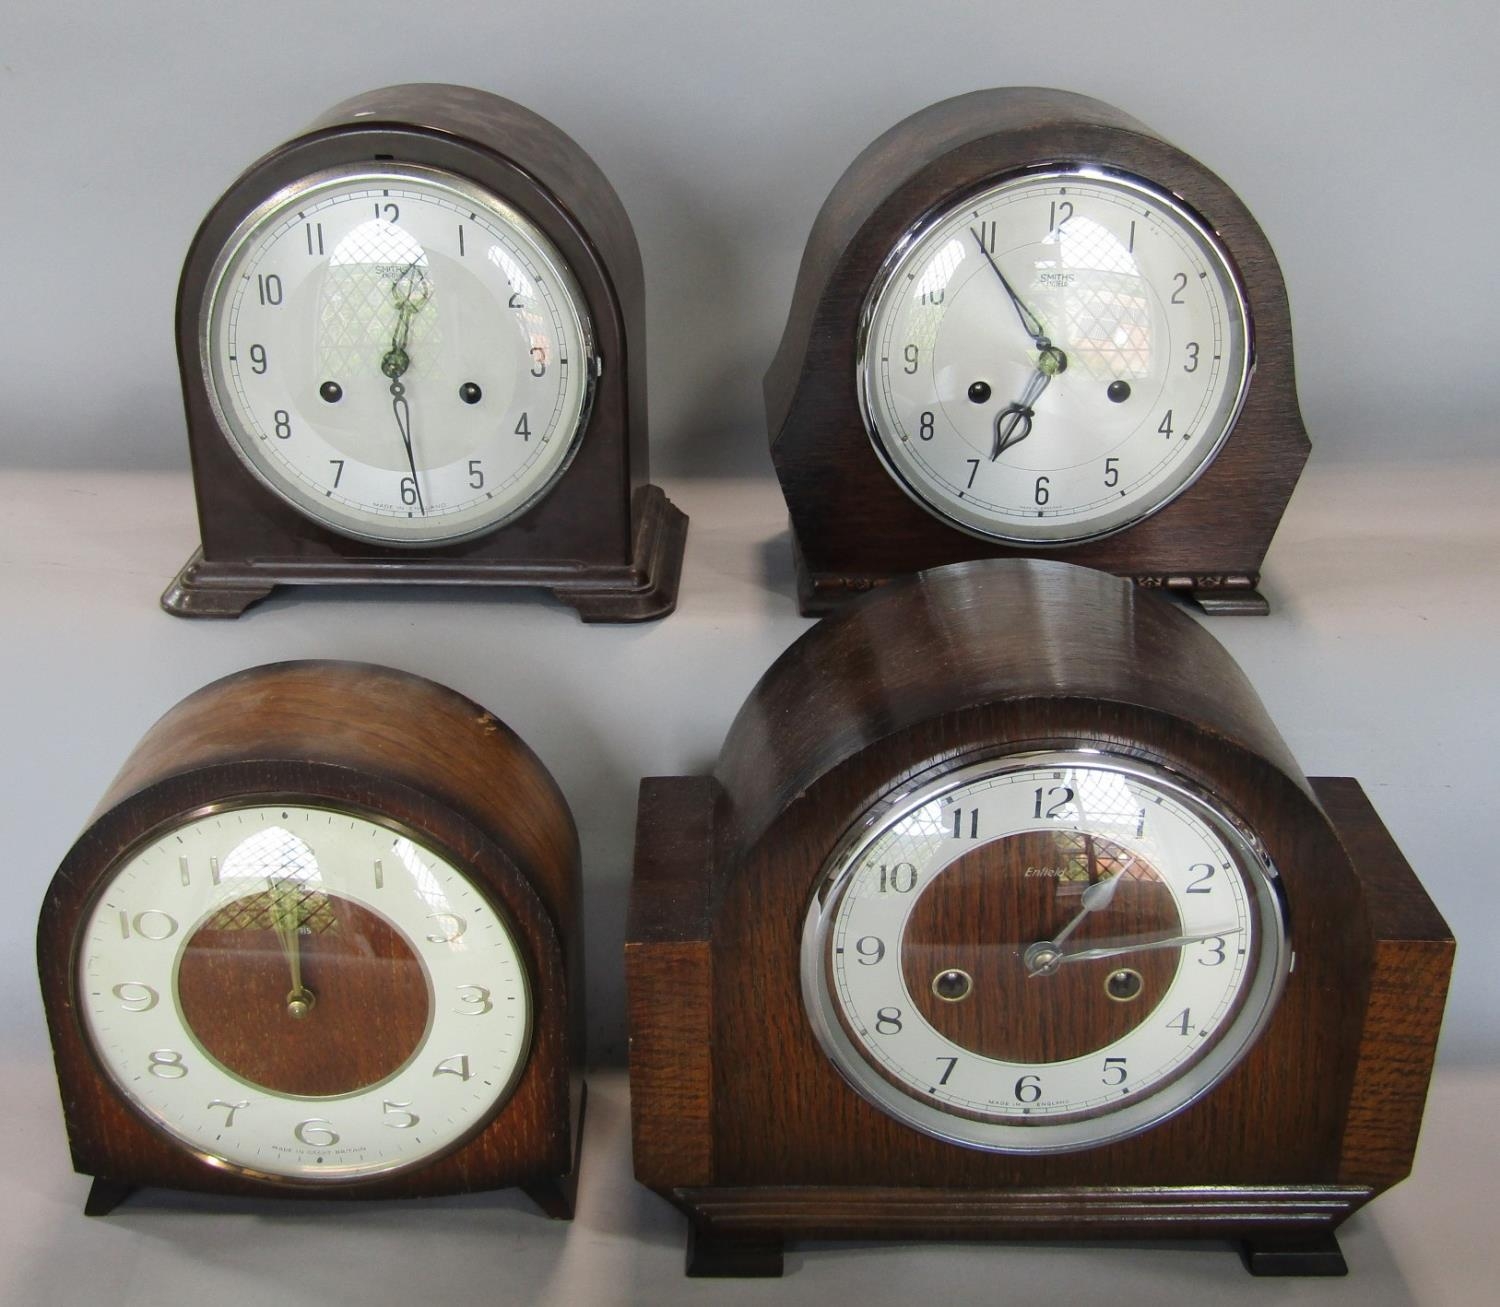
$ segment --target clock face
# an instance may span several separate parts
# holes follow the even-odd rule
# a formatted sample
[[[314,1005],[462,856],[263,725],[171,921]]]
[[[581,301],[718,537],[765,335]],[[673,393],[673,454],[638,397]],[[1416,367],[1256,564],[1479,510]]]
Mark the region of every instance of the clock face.
[[[1236,823],[1202,796],[1156,768],[1081,751],[974,763],[880,805],[834,856],[808,911],[803,934],[802,977],[805,1004],[823,1049],[854,1088],[885,1113],[937,1137],[997,1152],[1053,1152],[1094,1145],[1148,1128],[1206,1093],[1243,1055],[1267,1021],[1288,968],[1288,945],[1274,871]]]
[[[378,168],[345,167],[318,174],[279,193],[251,214],[228,241],[209,281],[203,313],[205,380],[218,421],[253,474],[297,509],[343,535],[387,545],[437,545],[486,532],[526,511],[547,492],[575,454],[587,416],[595,367],[591,331],[581,294],[557,250],[527,218],[478,187],[431,169],[387,165]]]
[[[978,192],[922,224],[896,247],[871,292],[862,325],[857,379],[864,420],[886,468],[908,494],[933,514],[974,535],[1035,545],[1060,545],[1110,534],[1156,511],[1185,489],[1206,467],[1230,431],[1243,401],[1252,355],[1245,299],[1225,251],[1207,227],[1166,193],[1138,179],[1099,169],[1031,171]]]
[[[170,828],[127,856],[106,879],[77,939],[77,1000],[90,1048],[123,1096],[156,1127],[213,1162],[260,1176],[310,1183],[349,1181],[412,1166],[449,1149],[479,1129],[508,1097],[526,1063],[532,1014],[525,966],[507,921],[459,867],[406,833],[350,812],[292,803],[210,809]]]

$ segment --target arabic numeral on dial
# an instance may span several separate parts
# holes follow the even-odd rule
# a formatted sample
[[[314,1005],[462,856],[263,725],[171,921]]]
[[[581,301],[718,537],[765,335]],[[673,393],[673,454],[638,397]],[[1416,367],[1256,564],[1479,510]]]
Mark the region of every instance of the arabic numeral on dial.
[[[466,256],[466,245],[464,227],[461,222],[457,227],[458,251],[461,258]]]
[[[861,965],[870,966],[876,965],[884,959],[886,948],[882,940],[873,936],[865,936],[856,941],[855,950]]]
[[[408,506],[415,505],[418,501],[418,493],[415,478],[407,476],[400,479],[400,495],[402,503]]]
[[[159,993],[150,986],[140,982],[123,982],[113,986],[111,992],[127,1011],[136,1012],[149,1011],[158,1005]]]
[[[910,376],[918,372],[919,358],[919,347],[915,344],[908,344],[904,350],[905,365],[903,371]]]
[[[1064,200],[1059,201],[1053,200],[1050,205],[1049,214],[1049,234],[1054,233],[1070,220],[1074,212],[1074,207],[1071,202]]]
[[[335,475],[333,481],[333,487],[337,488],[340,482],[345,463],[344,459],[330,459],[329,462],[335,469]]]
[[[123,910],[117,913],[122,939],[130,939],[133,934],[150,941],[159,942],[171,937],[178,931],[178,922],[166,912],[150,908],[132,916]]]
[[[1135,834],[1137,838],[1143,837],[1146,820],[1146,808],[1141,808],[1138,812]]]
[[[521,436],[524,441],[529,441],[531,430],[529,424],[529,413],[523,412],[514,430],[516,434]]]
[[[445,1059],[437,1064],[432,1073],[434,1078],[440,1075],[454,1075],[466,1083],[472,1076],[468,1055],[455,1055]]]
[[[1119,479],[1118,458],[1111,457],[1105,460],[1104,485],[1108,488],[1117,487]]]
[[[159,1078],[173,1080],[185,1077],[189,1071],[183,1064],[182,1053],[169,1049],[158,1049],[151,1052],[148,1058],[150,1074]]]
[[[508,307],[514,310],[519,310],[525,307],[524,301],[522,295],[513,289],[508,299]]]
[[[474,489],[482,489],[485,483],[484,473],[482,467],[482,460],[474,459],[469,461],[468,466],[470,487]]]
[[[879,868],[879,892],[883,894],[890,892],[909,893],[914,889],[918,878],[918,873],[915,865],[909,862],[902,862],[889,867],[883,864]]]
[[[224,1110],[226,1114],[223,1128],[231,1128],[234,1123],[234,1119],[237,1113],[250,1107],[249,1099],[231,1103],[221,1099],[215,1099],[207,1104],[208,1111],[216,1108]]]
[[[1215,877],[1216,869],[1212,864],[1204,863],[1196,863],[1189,867],[1189,873],[1198,873],[1201,868],[1202,874],[1188,884],[1184,892],[1192,894],[1208,894],[1212,892],[1212,886],[1208,883]]]
[[[457,914],[447,913],[431,914],[428,919],[439,924],[440,933],[426,935],[425,939],[431,943],[451,943],[462,937],[467,928],[467,921]]]
[[[1044,475],[1037,478],[1034,489],[1034,502],[1039,506],[1045,505],[1050,501],[1049,478]]]
[[[325,251],[324,246],[323,225],[319,222],[310,222],[305,224],[305,231],[308,254],[312,256],[322,256]]]
[[[278,274],[257,274],[257,284],[259,301],[262,306],[279,306],[283,301],[283,284]]]
[[[268,370],[268,363],[267,352],[262,344],[252,344],[249,351],[252,372],[258,375],[264,375]]]
[[[1198,342],[1188,342],[1186,346],[1186,359],[1183,369],[1185,373],[1194,373],[1198,368],[1200,349]]]
[[[1105,1085],[1115,1087],[1123,1085],[1127,1078],[1127,1059],[1123,1057],[1106,1057],[1104,1060],[1102,1081]]]
[[[971,225],[970,230],[981,250],[987,254],[994,254],[997,247],[997,221],[983,221],[975,225]]]
[[[969,810],[969,821],[964,823],[964,808],[956,807],[953,811],[953,838],[960,839],[964,838],[973,839],[978,839],[978,830],[979,812],[977,808]]]
[[[934,287],[929,287],[920,292],[920,304],[938,305],[944,303],[945,293],[945,287],[940,286]]]
[[[958,1060],[957,1056],[942,1056],[935,1058],[939,1063],[947,1063],[940,1078],[936,1082],[937,1086],[943,1086],[947,1084]]]
[[[493,1010],[494,1004],[491,998],[491,991],[483,986],[469,984],[459,986],[460,994],[459,1001],[463,1006],[456,1010],[462,1015],[483,1015]]]
[[[331,1122],[322,1118],[309,1118],[297,1123],[293,1131],[294,1136],[299,1143],[314,1148],[329,1148],[339,1144],[340,1137],[331,1127]]]
[[[1199,956],[1198,961],[1200,965],[1213,967],[1222,964],[1226,958],[1226,943],[1224,937],[1212,937],[1201,942],[1208,951],[1208,957]]]
[[[902,1014],[899,1008],[888,1006],[879,1009],[876,1014],[876,1029],[879,1034],[892,1035],[898,1033],[902,1030]]]
[[[1015,1099],[1024,1104],[1031,1104],[1040,1100],[1042,1093],[1039,1076],[1032,1074],[1020,1076],[1015,1085],[1013,1091]]]
[[[1174,289],[1169,302],[1174,305],[1182,305],[1186,302],[1181,297],[1187,286],[1189,279],[1187,273],[1179,272],[1173,276]]]
[[[1157,429],[1159,433],[1170,438],[1173,434],[1173,411],[1169,408],[1165,413]]]
[[[1045,797],[1050,800],[1055,796],[1061,796],[1044,808],[1044,790],[1040,787],[1034,791],[1034,818],[1063,819],[1066,815],[1062,810],[1075,801],[1075,793],[1072,788],[1064,786],[1055,786],[1046,790]]]
[[[1191,1023],[1189,1009],[1185,1008],[1175,1017],[1167,1023],[1167,1028],[1173,1029],[1183,1036],[1187,1036],[1194,1027]]]
[[[920,414],[918,435],[920,439],[930,441],[935,437],[934,414],[930,411],[925,411]]]
[[[530,349],[530,354],[534,361],[534,365],[530,370],[530,376],[537,378],[544,377],[546,370],[546,351],[544,347],[535,346]]]
[[[417,1125],[421,1118],[416,1114],[408,1110],[412,1106],[410,1101],[402,1102],[382,1100],[382,1114],[388,1118],[395,1117],[400,1119],[386,1119],[383,1124],[394,1129],[408,1129]]]
[[[398,205],[392,202],[382,203],[377,201],[374,205],[374,214],[377,221],[384,221],[390,223],[397,223],[400,218],[400,211]]]
[[[285,440],[291,437],[290,415],[285,409],[277,409],[273,415],[273,430],[277,438]]]
[[[980,465],[980,460],[976,458],[966,460],[971,469],[965,488],[972,488]]]

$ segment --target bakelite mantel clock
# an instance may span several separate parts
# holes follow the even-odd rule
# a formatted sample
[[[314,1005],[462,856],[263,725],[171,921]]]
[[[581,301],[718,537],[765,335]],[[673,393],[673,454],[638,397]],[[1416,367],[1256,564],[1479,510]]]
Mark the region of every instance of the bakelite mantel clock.
[[[303,133],[251,165],[208,213],[186,257],[178,298],[177,343],[203,544],[162,597],[169,613],[232,618],[279,585],[420,583],[543,587],[590,621],[634,621],[664,616],[675,604],[687,520],[648,479],[643,273],[636,239],[619,197],[592,159],[554,124],[499,96],[451,85],[406,85],[371,92],[337,105]]]

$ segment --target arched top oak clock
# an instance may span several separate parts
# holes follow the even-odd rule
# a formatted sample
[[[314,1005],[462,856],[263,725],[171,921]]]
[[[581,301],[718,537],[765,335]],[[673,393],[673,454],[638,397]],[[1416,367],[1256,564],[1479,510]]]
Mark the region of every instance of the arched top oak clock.
[[[791,515],[803,612],[814,613],[890,577],[973,557],[1047,556],[1093,566],[1190,596],[1211,612],[1265,612],[1257,587],[1263,557],[1309,451],[1294,391],[1289,313],[1281,273],[1265,236],[1235,192],[1195,159],[1128,115],[1089,97],[1039,88],[1010,88],[966,93],[913,114],[876,140],[839,179],[809,234],[783,339],[764,382],[771,451]]]
[[[245,171],[208,213],[189,250],[179,290],[176,333],[203,544],[162,598],[167,611],[186,616],[235,616],[277,585],[322,582],[520,585],[546,588],[590,621],[638,620],[662,616],[673,608],[687,521],[648,479],[643,279],[638,245],[620,199],[594,161],[555,125],[511,101],[467,87],[407,84],[348,99]]]
[[[1045,560],[983,560],[927,571],[851,603],[801,637],[763,676],[732,724],[712,776],[643,781],[627,952],[636,1175],[688,1214],[692,1274],[776,1274],[785,1238],[1229,1237],[1243,1240],[1254,1271],[1323,1274],[1343,1270],[1333,1228],[1409,1170],[1453,955],[1449,932],[1354,780],[1304,778],[1239,667],[1197,623],[1165,601],[1105,573]]]
[[[479,705],[442,686],[389,668],[339,662],[295,662],[248,669],[198,691],[161,718],[136,747],[54,877],[38,923],[39,968],[74,1168],[95,1178],[86,1210],[102,1214],[141,1185],[278,1198],[366,1198],[433,1195],[520,1185],[552,1215],[571,1215],[582,1107],[578,840],[570,813],[547,769],[515,734]]]

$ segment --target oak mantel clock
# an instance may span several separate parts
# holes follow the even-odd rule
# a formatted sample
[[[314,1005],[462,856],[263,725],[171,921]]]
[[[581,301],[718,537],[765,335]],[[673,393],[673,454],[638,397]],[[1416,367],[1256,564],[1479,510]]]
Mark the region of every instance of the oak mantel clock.
[[[52,881],[38,924],[39,969],[75,1169],[95,1179],[86,1210],[99,1215],[141,1185],[269,1197],[364,1198],[436,1195],[519,1185],[553,1216],[571,1216],[583,1103],[578,842],[571,815],[550,774],[516,735],[474,702],[431,682],[391,669],[351,663],[297,661],[243,671],[196,692],[162,718],[136,747]]]
[[[674,606],[687,520],[648,479],[643,277],[638,245],[621,201],[595,163],[556,126],[507,99],[463,87],[407,84],[372,92],[338,104],[302,134],[251,165],[208,213],[186,257],[178,298],[177,339],[202,543],[162,598],[167,611],[184,616],[234,617],[278,585],[420,583],[543,587],[591,622],[660,618]]]
[[[928,571],[853,602],[803,636],[765,674],[732,724],[713,776],[643,781],[627,949],[636,1176],[688,1214],[692,1274],[779,1274],[785,1238],[1226,1238],[1240,1240],[1256,1273],[1342,1274],[1334,1227],[1411,1167],[1454,949],[1449,931],[1353,779],[1305,779],[1247,681],[1220,645],[1175,606],[1105,573],[1047,560],[981,560]]]
[[[1294,389],[1289,311],[1280,270],[1262,231],[1237,195],[1194,159],[1121,111],[1084,96],[1032,87],[973,92],[929,107],[896,125],[858,157],[831,192],[809,236],[785,332],[764,384],[772,456],[790,509],[803,612],[815,613],[890,577],[969,558],[1046,555],[1099,568],[1187,595],[1211,612],[1266,612],[1257,588],[1262,560],[1309,451]]]

